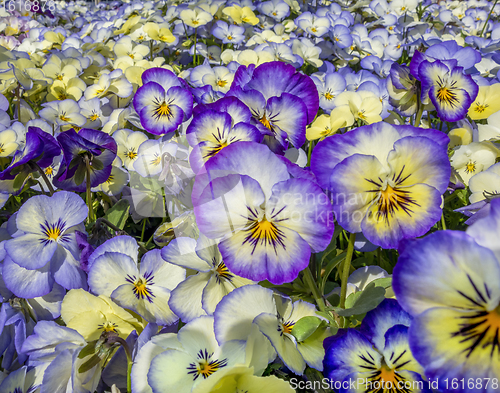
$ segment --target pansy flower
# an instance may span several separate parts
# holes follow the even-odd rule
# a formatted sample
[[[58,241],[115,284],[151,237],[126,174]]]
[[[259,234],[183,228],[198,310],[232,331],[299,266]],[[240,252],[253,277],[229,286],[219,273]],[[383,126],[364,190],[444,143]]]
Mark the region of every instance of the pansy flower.
[[[111,172],[112,163],[116,157],[117,145],[114,139],[109,135],[101,131],[89,129],[82,129],[77,133],[72,129],[62,133],[57,138],[63,150],[63,161],[57,174],[52,182],[59,188],[69,191],[85,192],[86,187],[88,165],[90,172],[90,186],[95,187],[104,182],[108,179]]]
[[[170,325],[179,319],[170,309],[168,305],[171,291],[185,279],[185,269],[166,262],[160,255],[160,250],[152,250],[146,253],[138,265],[138,246],[136,240],[128,236],[119,236],[109,240],[96,249],[89,260],[90,267],[88,280],[90,289],[98,295],[108,296],[120,306],[134,311],[144,317],[147,321],[163,325]]]
[[[346,82],[344,76],[336,72],[331,73],[327,73],[321,78],[315,75],[311,77],[316,86],[318,90],[319,96],[319,105],[324,111],[331,110],[335,107],[334,98],[341,93],[346,90]]]
[[[418,69],[419,74],[422,84],[422,99],[424,103],[427,96],[436,108],[438,115],[442,120],[450,122],[460,120],[464,118],[469,108],[476,98],[478,91],[478,87],[470,75],[464,75],[462,67],[452,67],[438,60],[431,62],[424,60],[420,65]]]
[[[172,264],[197,271],[198,273],[188,277],[172,291],[169,304],[175,313],[180,316],[184,323],[203,315],[211,315],[222,298],[236,288],[253,283],[249,280],[235,275],[226,267],[216,244],[201,234],[198,241],[187,237],[179,237],[171,241],[169,245],[162,249],[161,254],[164,260]]]
[[[410,68],[406,66],[393,63],[390,70],[389,78],[387,78],[387,89],[390,102],[401,115],[406,116],[412,116],[417,112],[418,108],[419,83],[410,73]]]
[[[483,141],[481,142],[472,142],[454,149],[450,162],[452,166],[455,170],[460,180],[466,185],[468,185],[471,178],[495,164],[497,158],[500,154],[500,150],[496,146],[496,145],[488,141]]]
[[[301,300],[293,301],[289,298],[273,292],[272,290],[258,285],[251,285],[236,289],[228,295],[220,302],[215,311],[215,332],[217,340],[222,343],[234,340],[239,341],[247,340],[251,335],[255,324],[258,329],[269,341],[261,350],[263,357],[268,353],[272,362],[273,352],[266,348],[270,344],[287,367],[295,374],[302,375],[305,369],[306,364],[320,371],[323,369],[322,362],[324,356],[323,341],[329,334],[328,330],[322,327],[303,341],[298,341],[292,333],[295,324],[303,317],[316,317],[316,308],[311,304]],[[245,307],[241,307],[244,303]]]
[[[188,143],[194,148],[190,156],[190,162],[194,171],[197,172],[207,160],[214,156],[224,148],[232,143],[240,141],[247,141],[260,142],[262,139],[262,135],[256,127],[249,124],[252,118],[251,113],[247,106],[235,97],[224,97],[212,104],[204,106],[202,110],[195,111],[193,118],[186,131]]]
[[[87,287],[85,273],[80,269],[79,260],[79,251],[76,241],[75,230],[85,231],[82,223],[88,214],[88,210],[83,200],[76,194],[62,191],[56,193],[51,197],[41,195],[32,197],[21,206],[16,218],[17,232],[13,234],[13,238],[5,242],[5,249],[7,253],[2,273],[9,289],[18,296],[26,298],[31,298],[48,294],[52,289],[54,281],[67,289]]]
[[[192,178],[194,174],[188,161],[188,149],[178,140],[166,142],[161,140],[147,140],[140,145],[138,152],[138,157],[134,164],[134,168],[141,177],[148,178],[153,178],[149,182],[154,182],[156,178],[158,181],[162,182],[166,193],[178,196],[183,193],[187,184]]]
[[[393,289],[402,307],[414,317],[409,333],[410,348],[415,357],[423,367],[428,378],[437,381],[438,389],[444,392],[493,392],[499,388],[495,381],[499,377],[500,363],[500,292],[498,284],[500,277],[500,251],[498,239],[500,232],[500,200],[492,200],[490,215],[477,221],[467,229],[466,233],[455,231],[439,231],[405,246],[393,273]],[[453,380],[475,381],[473,385],[450,385]]]
[[[297,72],[293,66],[280,62],[268,62],[257,67],[251,66],[240,66],[237,71],[232,85],[227,95],[237,97],[250,108],[253,117],[252,122],[264,136],[264,141],[275,151],[285,151],[289,142],[296,148],[300,147],[305,141],[305,128],[315,117],[319,107],[319,98],[316,86],[310,77]]]
[[[167,391],[175,391],[181,393],[189,393],[198,383],[209,378],[223,368],[243,363],[245,359],[245,347],[243,342],[229,342],[219,346],[214,334],[214,318],[210,316],[202,316],[186,324],[177,334],[178,344],[174,348],[168,349],[153,358],[148,375],[148,382],[154,392]]]
[[[359,329],[349,329],[342,334],[326,339],[324,344],[326,349],[324,364],[325,377],[329,378],[335,386],[341,386],[340,392],[356,392],[389,391],[397,393],[422,392],[431,393],[429,382],[424,381],[422,368],[412,355],[409,345],[408,336],[408,329],[411,323],[411,318],[394,299],[385,299],[377,308],[367,313]],[[356,381],[354,388],[349,381]]]
[[[24,366],[7,375],[7,376],[0,384],[0,391],[8,393],[33,393],[40,389],[42,384],[41,370],[34,367],[27,368],[29,367]]]
[[[180,79],[171,71],[161,68],[153,68],[146,71],[142,74],[142,80],[143,84],[137,91],[134,97],[133,104],[136,111],[139,115],[142,126],[149,132],[156,135],[161,135],[170,133],[176,130],[179,125],[190,117],[193,104],[193,98],[190,92],[184,88]]]
[[[478,94],[476,98],[468,110],[468,114],[472,120],[487,119],[493,114],[500,110],[500,83],[495,83],[491,85],[479,86]]]
[[[413,55],[410,64],[411,74],[420,80],[419,70],[420,64],[424,61],[432,62],[436,60],[444,62],[448,65],[461,67],[465,70],[472,68],[475,64],[480,62],[482,57],[480,53],[470,46],[464,47],[459,46],[455,40],[448,40],[431,46],[423,53],[417,50]]]
[[[11,162],[6,169],[0,172],[0,180],[14,180],[12,184],[12,191],[16,191],[22,188],[25,180],[29,174],[38,170],[38,168],[42,169],[47,167],[52,164],[53,159],[60,154],[61,149],[54,138],[49,134],[37,127],[29,127],[26,137],[26,143],[23,149],[15,153]]]
[[[84,393],[96,391],[100,379],[103,362],[100,358],[94,365],[80,373],[79,368],[90,361],[93,355],[82,352],[88,343],[78,332],[70,328],[59,325],[53,321],[39,321],[35,327],[34,332],[25,342],[22,347],[22,353],[29,356],[28,364],[36,364],[43,372],[42,391],[59,392],[70,391]]]
[[[117,144],[117,153],[118,157],[122,160],[123,164],[127,170],[134,170],[133,164],[137,160],[138,156],[138,150],[140,145],[148,139],[146,135],[142,132],[138,131],[135,132],[127,129],[120,129],[113,133],[113,137]]]
[[[99,296],[95,296],[81,289],[75,289],[69,291],[65,296],[62,302],[61,309],[61,317],[67,327],[75,330],[83,336],[88,341],[97,340],[103,333],[110,332],[116,333],[121,339],[126,339],[133,330],[142,331],[143,327],[140,318],[117,305],[108,297],[103,295]]]
[[[308,264],[311,253],[323,250],[330,242],[333,230],[331,206],[327,197],[316,184],[306,178],[291,178],[285,163],[269,150],[266,146],[251,142],[240,142],[229,145],[205,164],[206,173],[200,172],[196,177],[193,192],[194,211],[200,231],[210,238],[220,239],[219,249],[225,263],[234,274],[256,281],[267,280],[275,284],[279,284],[292,281]]]
[[[348,133],[334,135],[325,139],[317,145],[312,154],[311,167],[321,186],[331,191],[334,212],[338,223],[351,233],[362,232],[369,241],[385,248],[396,248],[401,239],[422,236],[441,218],[441,196],[448,186],[451,170],[447,153],[448,137],[439,131],[421,129],[409,126],[394,126],[381,122],[371,125],[360,127]]]

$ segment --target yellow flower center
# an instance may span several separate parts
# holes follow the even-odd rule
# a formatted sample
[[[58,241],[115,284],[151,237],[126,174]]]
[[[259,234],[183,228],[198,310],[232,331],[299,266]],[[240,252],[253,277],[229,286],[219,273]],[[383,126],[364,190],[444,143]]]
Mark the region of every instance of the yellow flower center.
[[[289,321],[281,324],[282,332],[284,334],[291,334],[292,330],[293,327],[295,323],[291,321]]]
[[[162,104],[158,106],[155,110],[155,114],[154,115],[157,119],[165,116],[170,117],[172,113],[170,107],[164,101]]]
[[[60,229],[56,227],[57,228],[49,228],[47,232],[46,233],[47,238],[52,241],[57,241],[59,238],[61,234],[61,233]]]
[[[193,375],[193,381],[202,376],[204,380],[221,368],[227,366],[227,359],[220,360],[210,360],[213,354],[209,354],[207,350],[199,350],[198,356],[199,360],[195,363],[195,362],[192,363],[187,367],[188,373]]]
[[[114,181],[114,177],[111,173],[106,181],[106,183],[110,184],[111,183]]]
[[[50,166],[48,167],[44,170],[44,173],[48,176],[52,176],[53,174],[53,167]]]
[[[386,364],[383,364],[380,370],[380,379],[385,382],[391,382],[393,386],[397,386],[397,381],[396,374],[394,370],[389,368]]]
[[[322,131],[321,131],[320,135],[321,133],[321,137],[325,137],[330,134],[331,130],[332,129],[328,127],[324,127],[326,128]]]
[[[217,85],[220,87],[224,87],[227,83],[227,81],[220,79],[222,80],[218,80],[217,83]]]
[[[132,59],[134,59],[134,54],[132,53],[128,53],[128,56]]]
[[[106,332],[112,332],[117,333],[116,327],[117,329],[118,325],[112,322],[106,321],[108,322],[98,325],[99,329],[105,330],[103,331]]]
[[[489,105],[488,104],[484,104],[476,103],[476,105],[474,109],[476,112],[480,113],[484,112]]]
[[[155,165],[155,166],[160,164],[161,162],[161,156],[157,155],[155,155],[156,157],[151,161],[151,165]]]
[[[63,78],[63,74],[56,74],[56,78],[57,80],[61,80],[62,82]]]
[[[377,211],[375,219],[382,219],[387,223],[389,222],[389,218],[393,216],[397,211],[402,210],[411,217],[413,212],[412,208],[414,205],[419,206],[410,195],[409,191],[388,185],[387,184],[386,188],[379,191],[379,198],[377,204]],[[373,184],[379,186],[376,182],[369,181]],[[371,191],[376,193],[376,190]],[[402,176],[402,172],[401,174],[398,176]]]
[[[364,114],[365,111],[363,109],[361,112],[360,110],[357,114],[357,117],[362,120],[366,120],[367,119],[365,115]]]
[[[325,99],[329,100],[329,101],[333,99],[334,98],[333,94],[329,93],[331,92],[326,92],[324,95]]]
[[[199,24],[199,21],[195,20],[192,20],[192,24],[196,26],[197,25]]]
[[[317,30],[314,26],[312,29],[311,27],[311,31],[314,33],[318,31]]]
[[[270,130],[272,130],[272,126],[270,122],[265,115],[260,119],[259,120],[264,126]]]
[[[148,290],[146,284],[146,283],[141,277],[139,280],[134,283],[134,291],[139,297],[143,298],[148,294]]]
[[[132,288],[133,292],[137,299],[142,300],[146,299],[149,303],[153,303],[153,298],[157,297],[153,294],[151,286],[155,284],[153,281],[154,277],[151,272],[146,272],[143,276],[139,276],[136,280],[136,276],[127,275],[126,281],[132,284]]]
[[[98,114],[94,113],[89,117],[89,120],[94,121],[95,121],[99,118]]]
[[[444,103],[450,105],[451,107],[455,107],[459,102],[456,93],[452,91],[452,89],[445,86],[441,86],[437,91],[437,98],[442,104]]]
[[[71,121],[70,120],[70,118],[66,117],[65,114],[62,114],[59,116],[60,120],[67,122]]]
[[[267,220],[265,215],[261,221],[255,220],[253,222],[246,231],[249,233],[246,235],[243,244],[248,243],[253,246],[254,250],[258,245],[266,247],[270,246],[275,249],[279,246],[284,248],[284,243],[285,235],[283,231],[278,228],[275,224]]]
[[[204,158],[208,160],[210,158],[214,156],[222,150],[223,148],[228,146],[228,142],[224,140],[217,140],[218,144],[208,149],[206,155],[205,153]]]
[[[469,161],[466,165],[465,169],[466,173],[472,173],[476,171],[476,162],[474,161]]]
[[[228,40],[232,40],[234,38],[230,35],[228,36],[227,37]]]
[[[130,150],[125,154],[126,156],[127,157],[132,160],[136,158],[138,154],[136,153],[134,148],[133,148]]]
[[[222,278],[227,279],[225,280],[230,280],[233,276],[224,263],[225,262],[220,262],[215,270],[217,274],[219,279]]]

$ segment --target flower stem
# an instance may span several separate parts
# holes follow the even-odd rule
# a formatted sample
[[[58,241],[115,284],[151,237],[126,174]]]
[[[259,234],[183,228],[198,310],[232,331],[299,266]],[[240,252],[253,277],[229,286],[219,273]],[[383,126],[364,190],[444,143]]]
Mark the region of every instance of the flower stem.
[[[308,151],[308,155],[307,166],[310,166],[312,150],[313,150],[313,141],[309,141]]]
[[[312,273],[309,267],[307,267],[304,271],[304,278],[308,286],[309,287],[316,302],[320,311],[325,311],[325,303],[313,278]]]
[[[131,393],[132,392],[131,383],[131,375],[132,367],[133,363],[131,359],[127,356],[127,393]]]
[[[344,266],[342,274],[341,284],[340,307],[345,309],[345,305],[347,290],[347,283],[351,266],[351,262],[354,250],[354,246],[356,234],[355,233],[351,233],[349,238]]]
[[[148,219],[144,218],[143,221],[142,229],[141,234],[140,242],[143,242],[144,238],[145,231],[146,221]]]
[[[195,28],[194,41],[194,50],[193,61],[193,65],[196,66],[197,62],[196,48],[197,42],[197,28]]]
[[[419,97],[418,99],[418,110],[416,116],[416,117],[414,125],[415,127],[419,127],[420,125],[421,118],[423,114],[423,105]]]
[[[496,0],[492,7],[491,8],[486,20],[484,24],[480,34],[479,37],[482,37],[484,33],[489,20],[494,8],[495,8],[496,4],[497,4],[498,0]]]
[[[47,186],[49,190],[51,197],[55,192],[52,186],[43,169],[36,163],[34,163],[37,169]]]
[[[93,222],[95,218],[94,217],[92,198],[91,190],[90,171],[91,171],[90,166],[90,162],[88,156],[85,156],[86,172],[86,198],[88,206],[89,211],[88,214],[88,219],[89,223]]]
[[[17,120],[22,123],[21,118],[21,100],[21,88],[19,85],[16,90],[17,102],[17,114],[18,118]]]
[[[132,392],[131,385],[131,374],[133,362],[132,356],[128,345],[126,341],[123,339],[119,337],[113,337],[112,341],[119,343],[123,348],[126,355],[127,361],[127,393],[131,393]]]
[[[444,213],[443,211],[441,218],[442,229],[445,230],[447,229],[445,221]]]

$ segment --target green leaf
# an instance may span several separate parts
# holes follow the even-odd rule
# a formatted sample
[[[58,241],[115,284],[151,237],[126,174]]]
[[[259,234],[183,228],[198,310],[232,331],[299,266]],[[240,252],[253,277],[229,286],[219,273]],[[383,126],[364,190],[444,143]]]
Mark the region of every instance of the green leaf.
[[[93,355],[90,359],[79,367],[78,372],[81,373],[88,371],[100,363],[101,359],[98,355]]]
[[[346,300],[345,309],[339,308],[334,308],[338,315],[343,316],[349,316],[363,314],[377,307],[383,301],[385,294],[385,289],[380,286],[376,286],[372,281],[363,291],[351,294]]]
[[[330,321],[331,326],[338,326],[336,322],[331,313],[328,312],[316,311],[316,314],[320,316],[324,317]]]
[[[82,165],[80,165],[77,169],[74,175],[74,181],[76,185],[80,185],[81,184],[85,181],[86,173],[86,167]]]
[[[377,287],[387,288],[391,287],[392,283],[392,277],[386,277],[384,278],[379,278],[372,281],[373,284]]]
[[[23,171],[17,175],[14,180],[13,184],[13,188],[16,190],[18,190],[22,188],[27,177],[30,174]]]
[[[307,316],[298,320],[293,327],[291,333],[297,340],[299,342],[303,341],[313,334],[323,323],[324,326],[325,322],[323,320],[315,316]]]
[[[78,358],[82,359],[85,358],[85,357],[95,353],[96,349],[96,344],[97,340],[94,340],[86,345],[80,352],[78,356]]]
[[[91,167],[95,170],[102,170],[104,167],[103,163],[99,160],[97,159],[93,159],[92,162]]]
[[[123,229],[127,220],[129,216],[129,212],[130,206],[128,201],[124,199],[119,200],[114,206],[109,209],[108,210],[104,218],[106,219],[114,225],[121,229]]]
[[[343,262],[346,256],[346,252],[344,252],[334,258],[329,263],[325,269],[325,271],[322,277],[321,287],[321,291],[324,293],[325,291],[327,280],[330,274],[333,270],[336,267],[341,263]]]

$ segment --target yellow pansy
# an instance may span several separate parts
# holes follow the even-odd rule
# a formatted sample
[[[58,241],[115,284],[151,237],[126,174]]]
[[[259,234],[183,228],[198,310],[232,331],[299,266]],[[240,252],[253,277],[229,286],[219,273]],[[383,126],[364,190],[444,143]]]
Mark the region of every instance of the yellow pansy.
[[[133,315],[131,312],[127,311],[116,304],[108,297],[102,295],[98,297],[91,294],[82,289],[75,289],[69,291],[64,298],[61,307],[61,316],[67,327],[71,328],[77,331],[88,341],[97,340],[103,332],[107,332],[112,331],[118,334],[121,338],[126,339],[130,333],[135,329],[139,334],[144,327],[144,323]]]
[[[241,7],[235,4],[229,7],[223,8],[222,13],[228,16],[237,24],[247,23],[251,25],[256,25],[259,23],[259,19],[255,15],[252,10],[248,7]]]
[[[496,83],[491,85],[485,86],[479,86],[478,94],[475,100],[470,107],[468,111],[468,114],[471,119],[474,120],[486,119],[492,114],[500,110],[500,83]]]

